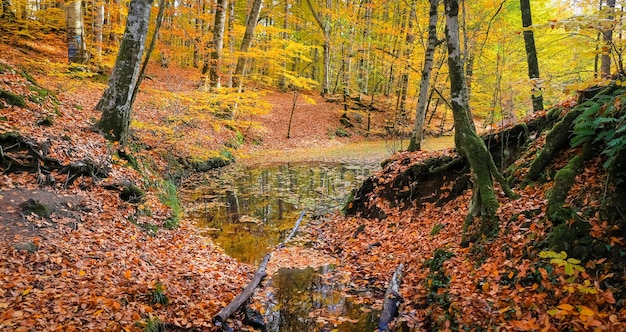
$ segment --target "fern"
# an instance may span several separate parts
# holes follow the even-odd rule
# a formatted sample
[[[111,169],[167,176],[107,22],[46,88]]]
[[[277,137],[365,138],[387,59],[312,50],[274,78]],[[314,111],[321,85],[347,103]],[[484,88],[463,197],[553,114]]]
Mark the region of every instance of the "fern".
[[[603,165],[606,170],[615,172],[620,177],[626,176],[623,165],[620,163],[626,153],[626,108],[622,103],[626,96],[621,89],[618,95],[606,96],[611,98],[599,98],[596,103],[589,105],[585,111],[574,121],[574,132],[570,142],[572,147],[576,147],[588,143],[599,144],[602,148],[601,154],[607,159]]]

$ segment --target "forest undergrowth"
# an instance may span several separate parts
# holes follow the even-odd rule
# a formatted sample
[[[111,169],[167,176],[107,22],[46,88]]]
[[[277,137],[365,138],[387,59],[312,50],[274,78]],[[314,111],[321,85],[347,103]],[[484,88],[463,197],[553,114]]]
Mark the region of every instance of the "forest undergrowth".
[[[2,172],[0,194],[0,330],[146,330],[153,328],[215,330],[210,318],[228,303],[252,277],[253,267],[236,262],[203,237],[184,215],[172,189],[181,175],[173,164],[201,169],[204,161],[231,156],[234,145],[249,144],[269,134],[266,143],[287,150],[294,144],[280,145],[276,128],[284,129],[284,121],[265,129],[254,124],[264,114],[251,114],[236,125],[214,113],[210,119],[192,120],[197,104],[184,104],[195,96],[192,92],[179,99],[156,99],[159,84],[187,92],[194,84],[170,74],[155,76],[138,99],[133,145],[123,148],[102,138],[91,127],[100,114],[92,110],[104,87],[92,73],[44,59],[62,58],[63,54],[37,51],[42,46],[32,42],[20,49],[2,44],[4,58],[0,60],[0,132]],[[460,246],[465,216],[471,195],[468,182],[442,180],[439,190],[420,191],[421,179],[412,175],[420,164],[435,157],[455,158],[455,151],[398,153],[384,163],[384,169],[372,177],[371,188],[364,191],[361,204],[375,213],[365,216],[362,210],[344,215],[336,213],[309,225],[307,232],[316,249],[338,262],[338,272],[351,276],[350,295],[379,308],[389,278],[399,263],[405,266],[400,315],[394,324],[414,330],[500,330],[535,331],[596,330],[619,331],[626,329],[625,242],[624,201],[624,91],[616,86],[582,108],[571,101],[563,102],[552,114],[556,119],[530,138],[506,173],[520,198],[508,199],[500,192],[499,231],[495,238],[483,238],[465,247]],[[336,136],[340,113],[326,103],[328,109],[321,126],[295,127],[304,145],[339,144],[344,139]],[[558,134],[566,137],[560,146],[553,145]],[[251,330],[235,320],[234,328]],[[434,196],[419,201],[417,193]],[[548,162],[536,163],[541,154]],[[32,56],[22,60],[24,51]]]

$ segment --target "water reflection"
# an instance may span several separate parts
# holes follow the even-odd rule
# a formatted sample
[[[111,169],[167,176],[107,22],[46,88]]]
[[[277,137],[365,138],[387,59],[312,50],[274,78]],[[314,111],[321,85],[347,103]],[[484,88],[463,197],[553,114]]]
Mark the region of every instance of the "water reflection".
[[[292,269],[282,268],[271,277],[270,286],[274,289],[269,295],[266,315],[267,323],[266,330],[272,332],[331,331],[357,331],[361,332],[374,331],[377,326],[379,313],[352,301],[342,292],[344,285],[336,280],[326,280],[325,275],[330,267],[322,267],[317,271],[312,268],[302,269]]]
[[[317,214],[321,214],[338,209],[352,189],[360,184],[377,166],[362,166],[338,164],[285,164],[275,166],[252,168],[245,168],[238,166],[217,170],[195,179],[193,192],[185,198],[194,207],[190,213],[206,231],[229,255],[243,262],[255,264],[259,262],[267,251],[279,243],[289,232],[300,212],[305,209]]]

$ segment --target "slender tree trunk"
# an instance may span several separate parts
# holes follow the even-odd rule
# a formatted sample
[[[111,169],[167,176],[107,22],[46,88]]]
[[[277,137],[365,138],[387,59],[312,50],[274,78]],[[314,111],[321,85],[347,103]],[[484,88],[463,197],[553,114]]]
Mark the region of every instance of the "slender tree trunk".
[[[230,56],[233,57],[235,52],[235,43],[236,45],[235,38],[234,26],[235,18],[235,0],[229,0],[229,5],[228,28],[228,41]],[[232,60],[229,66],[228,85],[229,89],[233,87],[233,78],[235,71],[236,67],[236,63]]]
[[[228,0],[219,0],[216,7],[215,16],[215,20],[213,30],[213,48],[208,66],[209,66],[209,73],[210,87],[215,88],[221,88],[221,72],[220,70],[223,51],[224,37]]]
[[[126,27],[113,71],[110,77],[108,87],[105,91],[102,98],[95,108],[103,112],[101,117],[96,125],[106,138],[125,144],[127,140],[131,114],[132,102],[132,95],[139,75],[139,71],[147,34],[152,0],[131,0]]]
[[[611,56],[613,44],[613,29],[607,29],[602,32],[603,36],[604,44],[602,51],[601,64],[600,69],[602,78],[606,78],[610,77],[611,73]],[[610,21],[612,21],[614,17],[612,13],[613,13],[615,7],[616,1],[614,0],[606,0],[606,5],[611,13],[607,19]]]
[[[80,63],[84,63],[88,61],[88,54],[86,45],[84,29],[84,24],[81,5],[81,0],[77,0],[68,4],[65,10],[66,15],[67,33],[68,57],[71,62]]]
[[[101,0],[96,2],[95,8],[94,29],[95,56],[98,63],[102,62],[103,31],[103,29],[105,14],[105,7],[104,2],[105,1]]]
[[[420,83],[420,87],[414,126],[408,148],[409,151],[416,151],[421,149],[425,117],[427,109],[428,93],[436,46],[438,41],[437,36],[437,27],[438,15],[437,8],[440,0],[430,0],[429,20],[428,33],[428,38],[422,75]]]
[[[533,111],[544,110],[543,102],[542,89],[539,79],[540,75],[534,38],[534,33],[531,28],[532,24],[532,17],[531,13],[530,0],[520,0],[520,4],[522,17],[522,21],[524,29],[523,33],[527,58],[529,78],[533,81],[532,95]]]
[[[455,129],[455,143],[460,155],[468,161],[472,173],[473,185],[473,193],[468,213],[463,229],[463,244],[478,240],[484,235],[489,237],[497,235],[498,229],[498,220],[496,213],[499,204],[495,194],[492,176],[500,183],[507,196],[515,196],[497,169],[493,160],[483,141],[477,134],[474,128],[472,120],[469,116],[469,107],[463,62],[460,47],[458,14],[459,10],[458,0],[444,0],[446,17],[446,37],[448,52],[448,63],[451,87],[451,100]],[[475,217],[481,217],[481,221],[477,228],[473,223]]]
[[[407,25],[407,30],[405,42],[404,59],[406,63],[400,79],[401,88],[400,95],[401,93],[399,111],[400,115],[400,119],[406,119],[406,106],[407,98],[409,87],[409,76],[411,68],[411,56],[415,37],[414,34],[414,22],[416,19],[416,4],[414,0],[410,4],[410,11],[408,20]]]
[[[241,46],[240,51],[244,53],[248,52],[252,43],[255,31],[258,21],[263,1],[264,0],[254,0],[249,14],[247,18],[246,29],[243,37]],[[246,67],[247,61],[247,55],[239,56],[237,63],[235,71],[235,80],[237,85],[240,85],[243,80],[243,75]]]
[[[324,41],[323,42],[323,73],[321,87],[321,95],[323,96],[327,95],[330,91],[330,49],[331,45],[330,44],[331,40],[330,35],[330,25],[327,18],[324,22],[322,20],[318,13],[313,7],[311,0],[306,0],[308,6],[314,18],[317,23],[323,34]],[[331,4],[330,0],[326,0],[326,6],[328,10]]]

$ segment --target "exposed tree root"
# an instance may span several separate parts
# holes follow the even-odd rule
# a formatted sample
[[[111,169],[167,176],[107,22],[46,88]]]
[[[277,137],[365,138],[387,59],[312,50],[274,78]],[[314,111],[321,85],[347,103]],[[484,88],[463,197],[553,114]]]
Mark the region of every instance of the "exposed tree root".
[[[54,178],[51,173],[55,170],[59,174],[67,174],[67,178],[64,184],[66,187],[70,185],[80,176],[87,176],[98,179],[107,177],[109,172],[108,166],[98,165],[91,160],[87,159],[76,162],[64,163],[57,159],[47,156],[50,145],[46,142],[39,144],[32,140],[16,133],[8,133],[0,135],[0,168],[3,173],[13,173],[26,172],[38,174],[38,180],[41,185],[54,185]]]

